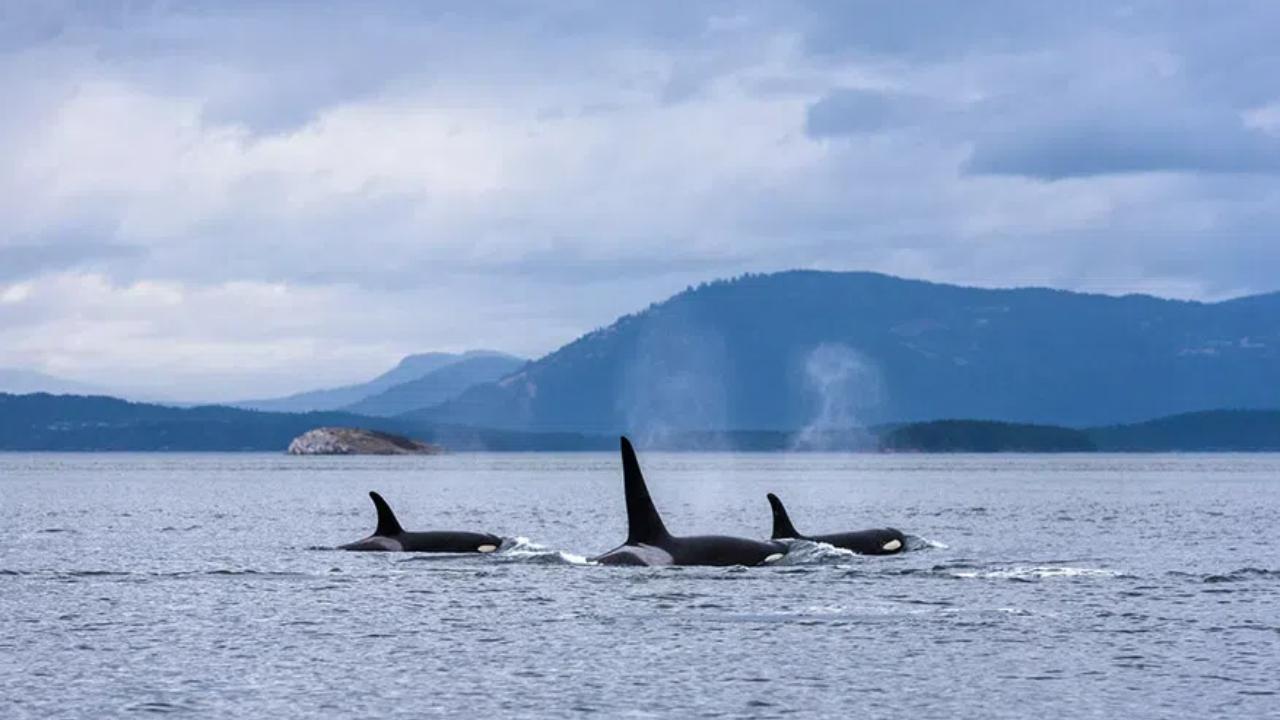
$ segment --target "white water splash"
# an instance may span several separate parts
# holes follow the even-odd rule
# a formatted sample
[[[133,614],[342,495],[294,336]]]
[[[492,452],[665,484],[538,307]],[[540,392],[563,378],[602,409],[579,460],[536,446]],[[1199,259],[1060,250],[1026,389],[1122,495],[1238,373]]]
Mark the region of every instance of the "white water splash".
[[[593,565],[583,556],[549,548],[532,541],[528,537],[518,536],[517,537],[504,539],[503,544],[494,555],[508,560],[523,562],[580,565]]]
[[[786,554],[776,565],[808,565],[841,564],[859,561],[862,557],[852,551],[825,543],[808,540],[782,540],[789,547]]]
[[[907,534],[905,535],[906,543],[905,551],[916,551],[930,549],[950,549],[950,545],[922,536]]]

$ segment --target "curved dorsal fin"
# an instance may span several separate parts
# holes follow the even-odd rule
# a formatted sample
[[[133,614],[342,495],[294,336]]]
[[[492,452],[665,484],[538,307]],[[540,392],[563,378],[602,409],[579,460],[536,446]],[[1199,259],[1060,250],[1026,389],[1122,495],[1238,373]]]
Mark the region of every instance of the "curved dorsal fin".
[[[651,499],[633,448],[629,440],[624,435],[620,440],[624,479],[624,488],[628,521],[628,534],[626,545],[653,544],[670,536]]]
[[[772,508],[773,524],[772,539],[784,539],[803,538],[794,527],[785,508],[780,500],[776,495],[769,493],[767,496]]]
[[[378,517],[377,526],[373,535],[386,537],[398,535],[404,532],[393,511],[383,498],[376,492],[370,490],[370,496],[376,508]]]

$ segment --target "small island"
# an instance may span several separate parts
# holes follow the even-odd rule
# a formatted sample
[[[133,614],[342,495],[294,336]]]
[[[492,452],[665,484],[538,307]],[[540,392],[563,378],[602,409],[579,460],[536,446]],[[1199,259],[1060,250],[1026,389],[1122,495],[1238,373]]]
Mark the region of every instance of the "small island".
[[[321,427],[309,431],[293,439],[288,446],[287,453],[291,455],[384,455],[439,454],[445,451],[441,447],[409,438],[378,431],[345,427]]]

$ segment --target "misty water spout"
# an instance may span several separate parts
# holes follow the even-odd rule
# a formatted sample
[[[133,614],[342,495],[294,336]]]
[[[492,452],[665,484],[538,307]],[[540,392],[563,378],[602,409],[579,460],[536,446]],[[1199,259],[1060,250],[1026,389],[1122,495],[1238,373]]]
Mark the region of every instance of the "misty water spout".
[[[803,369],[806,392],[811,394],[815,402],[815,410],[811,420],[795,436],[791,444],[791,450],[839,450],[866,449],[873,444],[862,417],[870,409],[881,404],[884,392],[880,374],[874,363],[856,350],[840,343],[823,343],[811,350],[806,357]]]

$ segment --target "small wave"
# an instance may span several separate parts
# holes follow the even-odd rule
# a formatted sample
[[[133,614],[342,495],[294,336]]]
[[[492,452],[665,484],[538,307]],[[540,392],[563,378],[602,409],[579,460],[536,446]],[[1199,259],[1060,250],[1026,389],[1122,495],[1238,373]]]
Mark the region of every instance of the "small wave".
[[[67,528],[59,528],[56,527],[52,528],[46,528],[35,531],[39,534],[78,534],[76,530]]]
[[[139,712],[157,714],[166,714],[193,711],[195,706],[177,703],[159,702],[143,702],[126,706],[126,710],[130,712]]]
[[[1217,583],[1240,582],[1263,579],[1280,579],[1280,571],[1253,567],[1245,567],[1223,574],[1211,574],[1203,577],[1202,581],[1206,583]]]
[[[249,568],[223,568],[194,573],[172,573],[173,576],[188,575],[229,576],[256,576],[285,578],[292,577],[309,577],[309,573],[291,572],[269,571],[256,570]]]
[[[1107,569],[1040,565],[1042,566],[1023,566],[986,570],[975,569],[971,570],[963,570],[942,567],[936,568],[953,577],[964,579],[1005,579],[1019,581],[1032,581],[1061,578],[1110,578],[1125,577],[1125,572]]]
[[[641,593],[637,593],[631,597],[638,599],[668,602],[693,602],[702,600],[713,597],[707,594],[694,592],[680,592],[668,591],[649,594]]]
[[[101,577],[124,577],[133,575],[134,573],[118,571],[102,570],[61,570],[49,569],[27,570],[0,569],[0,576],[31,576],[43,578],[62,578]]]
[[[1025,617],[1033,615],[1032,611],[1018,607],[998,607],[993,611],[997,613],[1022,617]]]
[[[890,614],[884,608],[878,607],[863,606],[852,608],[841,605],[824,604],[826,605],[814,605],[768,611],[744,618],[768,619],[768,621],[799,622],[806,624],[805,621],[830,621],[878,615]]]

